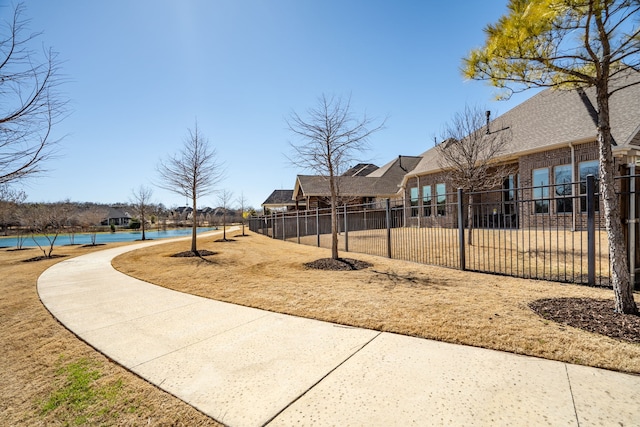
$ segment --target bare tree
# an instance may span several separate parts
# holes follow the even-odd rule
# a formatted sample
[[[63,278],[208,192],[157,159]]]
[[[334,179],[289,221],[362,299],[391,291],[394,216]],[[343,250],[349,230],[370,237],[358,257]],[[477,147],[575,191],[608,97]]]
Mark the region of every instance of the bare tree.
[[[77,204],[73,203],[68,199],[58,204],[60,209],[64,212],[63,214],[66,219],[65,223],[63,225],[64,231],[68,234],[69,240],[71,245],[75,245],[75,236],[77,231],[78,225],[78,217],[77,219],[78,208]]]
[[[245,216],[246,199],[244,195],[244,193],[241,193],[237,200],[240,206],[240,215],[242,227],[242,236],[246,236],[245,231],[245,226],[246,214]]]
[[[222,166],[218,161],[215,149],[209,147],[208,140],[200,134],[196,123],[194,130],[189,129],[189,134],[181,151],[177,154],[172,155],[164,161],[160,161],[157,168],[160,178],[159,187],[191,199],[192,203],[193,215],[197,215],[197,198],[210,194],[215,190],[215,186],[224,178],[224,171]],[[197,222],[194,217],[192,228],[192,235],[191,252],[198,255],[197,246]]]
[[[54,204],[32,204],[25,207],[23,218],[33,240],[43,253],[46,258],[51,258],[57,238],[60,233],[64,231],[65,225],[68,221],[69,217],[69,211],[63,203],[58,203]],[[37,237],[41,237],[47,241],[47,245],[43,245]]]
[[[227,212],[230,203],[233,197],[233,193],[227,189],[222,189],[218,194],[218,201],[223,211],[223,241],[228,241],[226,237]]]
[[[365,114],[361,119],[356,119],[351,112],[350,99],[344,100],[335,97],[327,98],[324,94],[317,100],[317,107],[307,110],[307,117],[303,119],[297,113],[293,112],[287,122],[288,128],[300,141],[296,144],[290,143],[293,153],[290,160],[294,165],[311,170],[317,174],[326,178],[329,184],[330,194],[332,241],[332,259],[338,259],[338,221],[337,210],[340,196],[339,183],[339,177],[355,159],[356,154],[361,153],[368,148],[368,139],[370,135],[384,127],[385,120],[379,123],[374,119],[368,118]]]
[[[2,99],[0,106],[0,184],[12,182],[43,171],[43,163],[52,156],[54,146],[58,142],[50,137],[52,128],[64,115],[66,103],[56,89],[61,82],[59,74],[56,54],[51,50],[45,50],[42,58],[29,47],[40,34],[27,32],[28,21],[20,18],[26,8],[20,3],[14,8],[12,19],[5,22],[0,34],[0,92]]]
[[[107,218],[108,214],[108,210],[97,206],[93,206],[88,209],[84,211],[79,214],[79,220],[81,227],[85,230],[89,232],[91,243],[94,247],[96,245],[97,235],[97,228],[101,223],[101,222]]]
[[[6,184],[0,184],[0,226],[2,227],[4,236],[8,235],[8,230],[11,225],[19,223],[18,206],[27,198],[26,194],[22,191],[12,189]]]
[[[467,194],[468,245],[473,245],[473,212],[474,196],[473,192],[492,189],[501,185],[504,177],[515,171],[512,166],[499,164],[494,160],[505,152],[506,145],[511,141],[511,133],[509,128],[490,129],[485,121],[488,117],[488,112],[478,107],[473,107],[466,105],[464,111],[454,115],[452,119],[445,127],[441,138],[442,142],[437,147],[440,167],[447,172],[447,177],[453,188],[462,188]]]
[[[146,240],[146,236],[145,232],[146,226],[146,217],[152,212],[151,199],[153,192],[151,188],[141,185],[139,188],[132,191],[132,195],[131,204],[135,213],[139,216],[141,224],[142,235],[141,240]]]

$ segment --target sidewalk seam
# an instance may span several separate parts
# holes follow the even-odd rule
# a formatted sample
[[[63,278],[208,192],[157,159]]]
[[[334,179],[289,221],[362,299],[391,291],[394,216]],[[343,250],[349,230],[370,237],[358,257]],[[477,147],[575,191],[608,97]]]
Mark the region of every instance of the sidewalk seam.
[[[344,360],[338,364],[324,375],[322,377],[285,406],[265,422],[261,427],[265,427],[273,421],[281,414],[304,396],[321,382],[362,350],[383,333],[381,330],[377,334],[358,348]]]
[[[580,423],[579,418],[577,411],[577,407],[576,406],[572,388],[570,376],[568,370],[568,365],[565,363],[564,365],[568,383],[569,387],[569,391],[571,396],[572,403],[576,420],[577,426],[580,427]]]

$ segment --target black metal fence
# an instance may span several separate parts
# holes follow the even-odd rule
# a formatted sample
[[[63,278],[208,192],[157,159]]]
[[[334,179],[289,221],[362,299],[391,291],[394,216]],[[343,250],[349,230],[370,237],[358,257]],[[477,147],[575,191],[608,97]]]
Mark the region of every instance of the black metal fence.
[[[404,203],[400,200],[361,205],[343,205],[338,210],[339,250],[380,256],[465,270],[537,279],[602,286],[610,286],[610,267],[607,237],[600,199],[596,189],[596,182],[591,176],[586,182],[468,193],[460,191],[448,194],[431,205]],[[250,218],[250,230],[274,238],[327,248],[331,246],[331,214],[329,208],[305,211],[275,212],[270,215]],[[625,209],[625,224],[634,223],[633,215],[626,215],[631,207],[636,205],[634,185],[628,185],[637,177],[623,177],[617,182],[618,194]],[[629,234],[629,242],[637,240],[636,232],[633,226],[633,235]],[[630,254],[635,260],[635,250]]]

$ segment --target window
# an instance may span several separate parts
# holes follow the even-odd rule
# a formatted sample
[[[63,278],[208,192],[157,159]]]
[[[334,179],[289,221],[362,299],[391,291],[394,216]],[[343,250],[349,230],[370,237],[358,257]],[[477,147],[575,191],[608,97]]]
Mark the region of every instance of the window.
[[[554,196],[556,201],[556,213],[570,213],[573,211],[572,194],[572,169],[571,165],[563,165],[554,167],[554,174],[555,192]]]
[[[436,194],[437,212],[436,212],[438,216],[446,216],[446,199],[445,188],[446,188],[444,183],[437,183],[436,186]]]
[[[432,205],[431,207],[432,202],[431,185],[426,185],[428,186],[423,186],[423,216],[427,217],[432,215],[432,211]]]
[[[503,206],[503,212],[508,215],[515,213],[515,193],[516,179],[515,175],[510,175],[503,180],[503,192],[502,196]]]
[[[411,213],[411,217],[415,217],[418,216],[418,200],[419,202],[418,193],[418,187],[413,187],[411,188],[410,189],[410,199]]]
[[[599,175],[599,161],[595,160],[593,161],[581,162],[579,165],[579,181],[580,179],[579,191],[581,195],[586,195],[586,180],[588,175],[594,175],[596,182],[596,192],[599,190],[597,190]],[[581,212],[586,212],[586,196],[582,196],[580,199],[580,206]],[[595,206],[595,210],[599,212],[599,196],[595,196],[594,200]]]
[[[532,174],[533,182],[533,197],[535,205],[535,213],[549,213],[549,168],[542,168],[540,169],[534,169]]]

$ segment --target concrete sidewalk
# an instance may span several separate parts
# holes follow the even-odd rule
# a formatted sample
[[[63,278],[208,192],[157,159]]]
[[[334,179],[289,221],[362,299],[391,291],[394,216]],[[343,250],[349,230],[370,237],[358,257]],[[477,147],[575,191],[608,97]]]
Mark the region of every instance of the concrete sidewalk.
[[[180,398],[220,422],[232,426],[337,425],[341,426],[474,425],[570,425],[581,426],[640,425],[640,377],[564,363],[344,326],[238,306],[168,290],[121,274],[111,267],[111,259],[121,253],[167,241],[153,241],[96,252],[58,263],[44,272],[38,280],[38,291],[45,306],[65,326],[98,350],[142,377]]]

